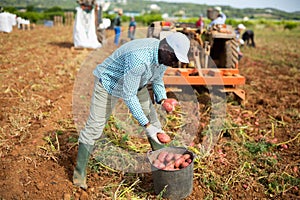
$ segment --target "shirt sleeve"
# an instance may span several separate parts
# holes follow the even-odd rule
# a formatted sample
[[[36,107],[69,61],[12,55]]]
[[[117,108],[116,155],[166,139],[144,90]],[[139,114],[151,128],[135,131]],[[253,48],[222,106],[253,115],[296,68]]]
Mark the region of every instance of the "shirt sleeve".
[[[157,103],[159,102],[163,99],[167,99],[167,97],[165,87],[163,80],[163,77],[165,72],[167,68],[166,66],[162,65],[160,65],[159,68],[159,72],[157,76],[154,79],[152,83],[153,90],[155,98],[155,100]]]
[[[131,68],[127,71],[125,72],[124,79],[123,89],[124,93],[123,95],[123,99],[125,103],[129,109],[134,118],[139,122],[139,124],[143,126],[149,122],[148,118],[147,118],[142,109],[141,105],[137,96],[137,93],[140,85],[141,77],[145,70],[145,66],[141,65],[142,66],[136,66],[134,62],[132,63],[127,61],[127,62],[136,67]]]

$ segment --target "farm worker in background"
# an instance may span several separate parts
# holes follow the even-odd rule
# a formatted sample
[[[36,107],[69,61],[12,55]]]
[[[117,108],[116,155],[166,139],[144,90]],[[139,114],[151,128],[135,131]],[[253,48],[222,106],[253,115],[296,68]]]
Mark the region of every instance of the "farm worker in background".
[[[226,16],[222,11],[221,7],[216,7],[214,8],[218,13],[218,17],[212,21],[211,22],[209,25],[211,27],[216,24],[225,24],[226,18]]]
[[[237,52],[238,50],[238,57],[239,61],[243,56],[243,54],[240,50],[240,45],[243,45],[244,43],[243,39],[241,37],[242,32],[247,28],[242,24],[238,24],[237,28],[235,29],[236,39],[236,40],[238,43]]]
[[[202,30],[203,30],[205,25],[204,22],[203,17],[204,16],[200,15],[196,23],[196,28]]]
[[[75,47],[84,48],[100,48],[102,45],[98,40],[96,32],[95,17],[94,1],[88,0],[78,0],[79,6],[76,7],[76,13],[74,26],[73,31],[73,35],[74,45]]]
[[[251,45],[249,46],[255,47],[254,35],[254,31],[252,30],[247,30],[242,34],[242,38],[244,42],[245,43],[247,44],[245,45]]]
[[[21,29],[22,18],[18,16],[16,19],[17,23],[18,30],[19,29]]]
[[[121,9],[120,11],[119,9],[118,14],[114,19],[114,24],[113,22],[114,27],[115,35],[114,41],[115,45],[119,45],[119,42],[121,34],[121,21],[122,23],[121,17],[123,13]]]
[[[132,17],[131,18],[128,29],[128,39],[129,37],[132,41],[135,37],[136,23],[135,19],[136,18]]]
[[[174,99],[168,99],[166,93],[163,78],[165,72],[168,66],[172,66],[179,61],[183,63],[189,63],[188,56],[190,45],[189,39],[182,33],[177,32],[169,35],[161,40],[154,38],[135,39],[126,43],[120,47],[100,64],[98,64],[93,72],[95,78],[93,94],[91,99],[90,114],[85,126],[81,131],[79,137],[79,143],[77,159],[77,164],[73,176],[73,183],[83,189],[87,189],[86,178],[86,168],[88,163],[89,157],[93,150],[95,142],[99,139],[115,105],[118,103],[118,99],[122,99],[129,109],[133,116],[139,123],[143,127],[152,149],[156,150],[164,147],[164,142],[158,139],[158,135],[166,137],[170,140],[169,136],[164,132],[149,94],[147,87],[148,84],[152,84],[154,94],[155,102],[159,104],[168,112],[174,111],[174,104],[179,103]]]

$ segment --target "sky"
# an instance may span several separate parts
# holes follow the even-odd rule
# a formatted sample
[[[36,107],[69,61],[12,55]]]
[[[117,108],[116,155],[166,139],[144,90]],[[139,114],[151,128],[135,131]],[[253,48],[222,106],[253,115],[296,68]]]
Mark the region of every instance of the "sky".
[[[298,0],[161,0],[159,1],[174,2],[188,2],[200,4],[215,5],[223,5],[230,6],[236,8],[273,8],[281,10],[288,12],[300,11],[300,1]]]

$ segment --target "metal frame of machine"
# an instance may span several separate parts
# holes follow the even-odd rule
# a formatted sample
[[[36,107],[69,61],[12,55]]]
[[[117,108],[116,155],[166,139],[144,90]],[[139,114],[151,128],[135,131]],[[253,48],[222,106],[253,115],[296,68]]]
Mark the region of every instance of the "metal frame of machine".
[[[230,92],[235,94],[240,100],[245,101],[245,94],[244,90],[238,87],[245,84],[245,77],[240,74],[238,67],[237,43],[235,41],[235,34],[231,26],[225,25],[221,25],[215,26],[208,30],[200,30],[194,27],[194,24],[181,23],[174,23],[158,21],[151,24],[148,29],[147,37],[153,37],[161,39],[173,32],[181,32],[187,35],[191,42],[191,46],[189,56],[191,62],[187,65],[180,64],[175,68],[168,68],[164,76],[164,82],[168,90],[172,90],[173,86],[183,85],[200,86],[222,86],[222,92]],[[215,64],[214,66],[208,65],[208,61],[209,59],[213,60]],[[200,46],[200,50],[196,46]]]

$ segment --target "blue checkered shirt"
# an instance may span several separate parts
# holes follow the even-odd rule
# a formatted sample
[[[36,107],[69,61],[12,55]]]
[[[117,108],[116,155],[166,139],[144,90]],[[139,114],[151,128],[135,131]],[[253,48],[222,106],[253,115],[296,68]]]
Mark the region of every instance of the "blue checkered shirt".
[[[137,96],[137,92],[151,82],[153,89],[154,95],[157,102],[167,98],[163,80],[163,75],[167,68],[165,65],[160,65],[158,62],[158,56],[159,40],[154,38],[145,38],[143,39],[137,39],[126,43],[119,48],[110,56],[97,66],[93,73],[101,82],[103,86],[107,91],[111,95],[122,98],[134,117],[142,125],[146,125],[149,121],[143,112]]]

